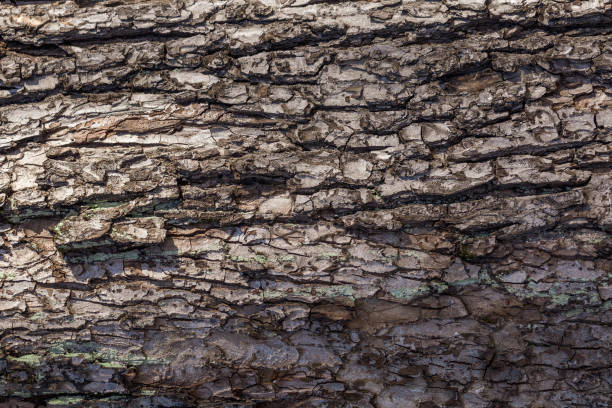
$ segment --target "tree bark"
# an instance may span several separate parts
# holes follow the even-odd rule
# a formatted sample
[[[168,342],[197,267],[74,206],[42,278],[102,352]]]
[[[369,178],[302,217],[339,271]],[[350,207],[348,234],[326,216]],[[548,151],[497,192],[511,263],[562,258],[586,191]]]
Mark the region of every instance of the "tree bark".
[[[0,7],[0,407],[353,407],[357,408],[512,407],[609,407],[612,393],[612,165],[612,7],[609,1],[530,0],[358,1],[306,0],[129,0],[44,2],[20,1]]]

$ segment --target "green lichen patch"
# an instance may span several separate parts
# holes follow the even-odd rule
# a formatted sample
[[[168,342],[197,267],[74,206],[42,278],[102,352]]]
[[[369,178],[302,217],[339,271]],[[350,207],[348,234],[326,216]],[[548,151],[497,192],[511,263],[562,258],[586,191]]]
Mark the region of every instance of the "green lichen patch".
[[[289,255],[277,257],[269,257],[262,255],[257,255],[253,257],[232,256],[230,257],[231,261],[235,262],[244,263],[254,262],[262,264],[267,263],[290,262],[294,262],[297,258],[293,255]]]
[[[47,404],[52,406],[55,405],[73,405],[82,403],[84,401],[84,397],[80,396],[60,396],[47,401]]]
[[[97,363],[102,367],[107,368],[113,368],[122,369],[127,367],[126,365],[120,362],[114,361],[110,361],[108,362],[101,362]]]
[[[400,287],[391,289],[390,294],[394,297],[398,299],[406,300],[410,300],[426,295],[430,293],[431,289],[428,284],[423,284],[416,287]]]
[[[9,356],[8,355],[7,360],[26,364],[30,366],[36,367],[40,365],[41,363],[41,358],[39,355],[33,354],[27,354],[17,357]]]
[[[111,201],[101,201],[97,202],[93,202],[87,203],[85,204],[85,208],[91,210],[100,210],[117,207],[121,205],[126,204],[125,202]]]
[[[551,300],[553,304],[561,306],[564,306],[568,304],[570,300],[570,296],[567,294],[551,294]]]
[[[69,358],[80,358],[88,362],[100,365],[102,367],[107,368],[124,369],[130,366],[137,366],[147,364],[166,364],[170,360],[164,359],[146,358],[142,356],[129,353],[125,354],[115,349],[109,348],[93,342],[82,343],[66,342],[58,342],[49,347],[47,351],[48,359]]]
[[[29,319],[33,321],[39,321],[44,320],[44,319],[46,316],[46,314],[42,312],[39,311],[39,312],[34,313]]]
[[[63,236],[65,231],[64,232],[65,221],[60,221],[53,229],[54,232],[58,237],[62,237]]]
[[[318,258],[327,259],[335,259],[342,260],[343,258],[341,253],[337,252],[324,252],[319,254],[318,253]]]
[[[16,275],[12,272],[10,272],[0,271],[0,280],[7,280],[9,281],[15,279]]]
[[[153,389],[144,389],[140,390],[140,395],[145,396],[151,396],[156,395],[157,391]]]
[[[319,296],[334,298],[335,297],[347,297],[353,300],[355,299],[355,291],[352,286],[348,285],[337,285],[335,286],[320,286],[315,288],[315,293]]]

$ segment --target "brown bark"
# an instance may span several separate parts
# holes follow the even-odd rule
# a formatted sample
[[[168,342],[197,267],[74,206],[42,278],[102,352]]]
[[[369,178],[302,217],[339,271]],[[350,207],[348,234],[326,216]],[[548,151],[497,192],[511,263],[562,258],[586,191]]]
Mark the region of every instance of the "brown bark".
[[[451,0],[439,1],[205,0],[20,2],[0,7],[0,399],[0,406],[173,407],[608,407],[611,399],[612,199],[610,144],[612,137],[612,14],[610,1]]]

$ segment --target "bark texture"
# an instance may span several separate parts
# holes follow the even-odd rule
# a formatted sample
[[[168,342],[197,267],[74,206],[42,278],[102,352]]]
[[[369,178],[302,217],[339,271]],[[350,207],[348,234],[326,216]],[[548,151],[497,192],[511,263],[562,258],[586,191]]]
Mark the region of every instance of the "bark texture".
[[[18,0],[0,7],[0,394],[3,407],[281,407],[378,408],[609,407],[612,402],[612,6],[610,1],[528,0],[360,1],[290,0],[92,0],[52,2]]]

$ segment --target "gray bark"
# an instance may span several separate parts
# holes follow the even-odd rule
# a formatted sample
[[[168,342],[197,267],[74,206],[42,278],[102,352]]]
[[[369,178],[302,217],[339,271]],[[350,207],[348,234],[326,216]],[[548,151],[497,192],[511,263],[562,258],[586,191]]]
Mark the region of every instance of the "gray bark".
[[[611,403],[612,367],[612,182],[612,7],[609,1],[528,0],[360,1],[288,0],[215,1],[211,0],[95,0],[85,1],[5,3],[0,12],[0,407],[418,407],[608,407]]]

